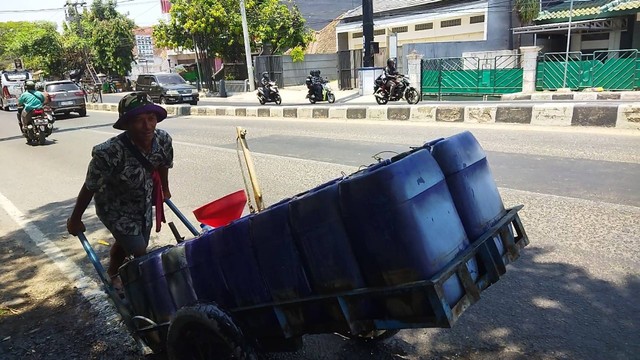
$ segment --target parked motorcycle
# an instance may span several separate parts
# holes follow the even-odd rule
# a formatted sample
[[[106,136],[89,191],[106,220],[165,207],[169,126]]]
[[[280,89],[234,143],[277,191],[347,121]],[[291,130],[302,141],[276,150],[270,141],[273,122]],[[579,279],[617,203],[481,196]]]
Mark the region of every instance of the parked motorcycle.
[[[19,126],[28,144],[37,145],[35,144],[44,145],[48,136],[52,134],[54,120],[53,115],[51,112],[44,109],[36,109],[32,111],[32,123],[27,126],[27,129],[23,129],[21,119],[22,107],[20,107],[17,114]]]
[[[270,82],[270,86],[269,97],[267,98],[264,93],[264,91],[262,87],[258,88],[257,92],[257,96],[259,101],[262,106],[266,103],[271,102],[277,103],[275,104],[280,105],[282,101],[277,85],[275,82]]]
[[[390,94],[389,91],[390,86],[381,74],[376,80],[374,84],[374,94],[377,104],[383,105],[390,101],[398,101],[404,99],[410,104],[417,104],[420,99],[420,93],[415,88],[410,86],[410,83],[407,77],[403,75],[398,75],[398,84],[394,90],[394,94]]]

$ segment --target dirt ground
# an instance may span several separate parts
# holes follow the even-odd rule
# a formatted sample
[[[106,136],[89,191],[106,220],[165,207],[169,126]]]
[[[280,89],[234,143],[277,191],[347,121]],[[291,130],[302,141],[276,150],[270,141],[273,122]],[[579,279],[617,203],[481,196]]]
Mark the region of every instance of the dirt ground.
[[[0,249],[0,359],[6,360],[23,359],[144,359],[143,354],[117,319],[105,320],[105,316],[97,316],[96,311],[90,304],[60,271],[30,240],[4,237]]]

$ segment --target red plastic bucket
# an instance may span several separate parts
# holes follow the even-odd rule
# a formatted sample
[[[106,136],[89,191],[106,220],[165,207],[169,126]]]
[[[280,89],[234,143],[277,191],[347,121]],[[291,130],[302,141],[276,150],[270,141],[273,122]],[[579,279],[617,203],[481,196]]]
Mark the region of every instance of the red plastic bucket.
[[[202,223],[214,227],[219,227],[224,226],[237,219],[241,216],[247,201],[247,197],[244,190],[239,190],[202,206],[195,210],[193,212],[197,220]]]

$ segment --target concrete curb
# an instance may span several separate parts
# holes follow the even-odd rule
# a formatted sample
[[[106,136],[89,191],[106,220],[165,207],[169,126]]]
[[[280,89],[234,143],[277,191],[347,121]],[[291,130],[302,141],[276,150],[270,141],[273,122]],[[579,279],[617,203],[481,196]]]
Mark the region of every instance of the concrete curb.
[[[268,106],[243,107],[221,106],[204,106],[192,107],[188,105],[170,105],[164,106],[170,116],[253,117],[263,118],[314,119],[394,121],[429,122],[484,123],[503,123],[548,126],[584,126],[611,127],[640,130],[640,103],[624,104],[579,104],[551,102],[540,104],[503,105],[499,103],[460,106],[450,105],[384,106],[336,106],[330,107],[298,106]],[[117,112],[117,105],[89,103],[86,109]]]
[[[625,101],[640,101],[640,91],[624,91],[622,92],[575,92],[567,93],[549,92],[533,93],[529,94],[523,93],[505,94],[501,96],[501,100],[506,101],[524,100],[541,101],[567,100],[582,101],[614,100]]]

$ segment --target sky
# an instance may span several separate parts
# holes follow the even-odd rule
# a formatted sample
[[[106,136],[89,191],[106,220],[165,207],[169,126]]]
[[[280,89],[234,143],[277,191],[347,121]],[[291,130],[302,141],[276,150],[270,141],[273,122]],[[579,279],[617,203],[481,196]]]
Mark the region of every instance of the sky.
[[[58,26],[58,31],[61,31],[64,20],[64,6],[67,0],[0,0],[0,22],[15,21],[30,21],[43,20],[56,22]],[[129,18],[133,20],[138,26],[148,26],[156,24],[162,17],[161,11],[160,0],[118,0],[118,11],[122,13],[128,13]],[[89,7],[93,0],[84,0]],[[83,0],[70,0],[73,2],[77,1],[82,2]]]

